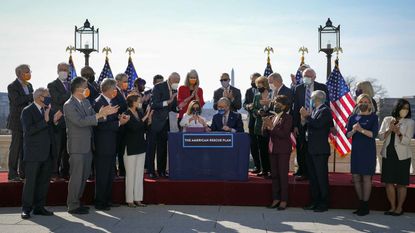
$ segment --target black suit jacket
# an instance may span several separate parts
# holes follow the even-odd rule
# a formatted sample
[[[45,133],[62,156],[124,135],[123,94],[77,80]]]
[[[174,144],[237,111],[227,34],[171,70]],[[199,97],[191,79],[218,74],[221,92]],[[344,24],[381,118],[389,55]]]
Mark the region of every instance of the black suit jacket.
[[[70,84],[68,81],[68,90],[66,90],[64,84],[58,79],[57,79],[47,85],[52,100],[51,103],[52,110],[51,108],[51,112],[56,112],[60,110],[63,114],[63,106],[68,99],[70,98],[71,94],[70,88]],[[62,129],[66,129],[65,121],[63,116],[58,123],[57,128]]]
[[[119,127],[118,114],[117,113],[107,116],[106,120],[98,122],[98,124],[95,128],[94,135],[95,148],[95,152],[99,155],[111,156],[115,156],[117,143],[117,135]],[[109,104],[102,94],[96,99],[96,102],[94,108],[95,112],[98,112],[101,107],[109,105]]]
[[[151,104],[151,108],[154,110],[151,128],[154,132],[158,132],[162,130],[168,122],[169,112],[172,111],[177,112],[177,97],[171,104],[167,106],[163,106],[163,101],[166,101],[170,99],[170,93],[167,81],[165,81],[155,85],[152,92]]]
[[[128,107],[127,108],[127,103],[126,99],[121,91],[117,88],[117,93],[116,97],[111,100],[111,104],[114,106],[118,105],[119,107],[118,114],[120,114],[126,112]]]
[[[234,99],[231,103],[230,109],[232,110],[230,111],[235,111],[235,112],[241,109],[242,104],[241,99],[241,94],[240,90],[232,86],[230,86],[230,90],[232,91]],[[217,103],[219,100],[219,99],[223,97],[224,88],[220,88],[214,91],[214,100],[213,107],[216,111],[217,109]]]
[[[321,105],[319,108],[315,109],[313,113],[307,118],[308,143],[308,150],[309,154],[314,155],[330,155],[330,146],[328,141],[328,137],[330,132],[331,125],[333,124],[333,120],[331,112],[329,108],[325,105]]]
[[[293,113],[293,127],[301,127],[301,119],[299,111],[301,108],[305,106],[305,90],[306,92],[305,84],[301,84],[297,86],[296,87],[294,92]],[[314,91],[319,90],[323,90],[326,94],[326,104],[329,105],[329,96],[327,87],[325,84],[317,83],[319,82],[314,82]]]
[[[229,114],[227,124],[227,126],[231,128],[236,130],[238,132],[244,132],[243,124],[241,115],[238,113],[230,111]],[[223,115],[217,114],[216,113],[213,117],[211,127],[212,131],[224,131],[222,130],[223,126]]]
[[[27,86],[29,91],[29,93],[27,96],[21,84],[17,78],[15,81],[8,85],[8,90],[9,106],[10,111],[7,122],[7,128],[13,131],[22,131],[22,125],[20,120],[19,120],[23,109],[31,103],[33,102],[33,87],[29,82]]]
[[[87,98],[92,106],[94,106],[97,97],[98,98],[100,94],[100,88],[98,84],[95,81],[91,83],[89,81],[88,83],[88,87],[90,91],[90,94],[88,98]]]
[[[249,120],[248,127],[253,130],[255,122],[255,119],[253,115],[252,110],[248,110],[246,106],[253,103],[254,95],[254,91],[257,89],[252,87],[248,89],[247,88],[245,95],[245,99],[243,105],[244,109],[249,113]]]
[[[136,118],[130,110],[126,110],[125,114],[130,116],[130,120],[125,124],[124,129],[124,141],[127,148],[127,155],[133,155],[140,154],[146,152],[147,144],[147,143],[144,136],[145,133],[147,128],[147,124],[141,120],[144,116],[143,112],[142,111],[138,111],[138,113],[139,119]]]
[[[293,102],[293,94],[292,90],[284,85],[283,85],[276,95],[283,95],[287,97],[289,101],[290,104],[289,107],[291,109]]]
[[[50,123],[47,123],[44,119],[44,117],[34,103],[33,103],[23,109],[21,116],[21,120],[23,131],[23,161],[45,161],[55,155],[53,146],[54,146],[52,123],[53,119],[53,114],[50,115]]]

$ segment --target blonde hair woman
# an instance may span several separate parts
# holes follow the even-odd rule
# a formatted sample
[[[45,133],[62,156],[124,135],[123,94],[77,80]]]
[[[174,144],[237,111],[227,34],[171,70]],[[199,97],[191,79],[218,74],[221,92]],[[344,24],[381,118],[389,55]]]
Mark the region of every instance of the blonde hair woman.
[[[360,207],[354,213],[360,216],[363,216],[369,214],[368,202],[370,197],[372,185],[372,177],[375,172],[376,164],[376,145],[375,141],[378,131],[378,118],[376,114],[374,114],[374,108],[370,96],[366,94],[362,94],[357,97],[356,113],[355,113],[350,116],[347,124],[347,137],[352,138],[351,165],[351,171],[353,178],[355,189],[360,202]]]
[[[374,109],[373,107],[373,112],[376,113],[377,113],[378,110],[376,101],[374,99],[374,95],[375,95],[373,86],[372,85],[370,81],[361,81],[356,84],[356,89],[355,94],[356,98],[362,94],[365,94],[369,96],[372,102]]]

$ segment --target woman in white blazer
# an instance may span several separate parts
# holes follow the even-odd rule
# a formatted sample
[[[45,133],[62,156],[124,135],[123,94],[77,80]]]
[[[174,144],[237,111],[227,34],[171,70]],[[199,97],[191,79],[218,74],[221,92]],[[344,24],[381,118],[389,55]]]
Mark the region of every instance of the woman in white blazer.
[[[411,118],[411,110],[409,102],[404,99],[399,99],[392,112],[391,116],[385,117],[383,121],[378,135],[380,140],[385,140],[381,152],[382,158],[382,171],[381,180],[386,186],[386,193],[391,206],[390,210],[385,212],[385,215],[399,216],[403,214],[402,206],[406,198],[407,189],[407,185],[409,185],[410,167],[412,152],[410,145],[415,129],[415,122]]]

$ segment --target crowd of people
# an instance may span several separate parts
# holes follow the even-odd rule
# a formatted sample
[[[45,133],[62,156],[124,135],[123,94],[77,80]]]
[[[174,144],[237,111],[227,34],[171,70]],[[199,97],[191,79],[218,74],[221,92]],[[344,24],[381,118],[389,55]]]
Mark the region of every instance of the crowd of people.
[[[213,92],[213,107],[217,112],[210,121],[201,116],[205,102],[197,70],[190,70],[187,74],[183,85],[179,87],[181,76],[173,71],[165,81],[162,75],[153,76],[153,89],[145,91],[146,81],[141,78],[135,79],[133,90],[128,90],[128,76],[124,73],[117,74],[114,80],[107,78],[98,84],[95,80],[95,72],[89,65],[81,69],[81,76],[69,81],[69,64],[60,62],[57,67],[57,78],[48,84],[47,88],[35,88],[30,84],[31,72],[29,65],[20,65],[15,69],[17,78],[8,87],[10,110],[8,126],[12,133],[9,157],[9,180],[15,182],[25,180],[22,197],[22,219],[31,218],[30,214],[53,215],[45,206],[49,182],[68,180],[67,208],[70,214],[88,214],[90,209],[81,202],[87,179],[95,179],[95,209],[107,211],[119,205],[111,202],[113,178],[125,177],[125,192],[126,202],[129,207],[143,207],[143,178],[145,171],[151,179],[165,178],[169,176],[167,168],[167,149],[168,133],[172,127],[187,132],[244,132],[242,117],[238,111],[243,107],[248,113],[248,132],[250,136],[250,151],[254,164],[253,174],[272,180],[272,203],[267,207],[285,211],[288,201],[288,177],[290,156],[292,152],[292,134],[296,139],[296,157],[298,168],[294,175],[297,181],[309,180],[311,201],[304,209],[324,213],[329,207],[328,159],[330,155],[329,133],[335,133],[326,84],[316,82],[316,72],[306,64],[300,67],[303,79],[297,86],[293,77],[290,87],[286,87],[280,74],[273,73],[266,77],[254,72],[250,77],[251,87],[246,90],[244,103],[239,89],[231,85],[229,74],[222,73],[219,80],[222,86]],[[347,123],[347,137],[352,139],[351,170],[356,193],[361,205],[354,213],[361,216],[369,214],[368,205],[376,163],[376,137],[384,141],[382,152],[382,180],[386,185],[386,191],[391,207],[385,214],[397,216],[402,215],[409,178],[409,170],[412,153],[410,146],[411,139],[414,134],[415,123],[411,118],[411,109],[408,100],[400,99],[389,117],[385,117],[379,130],[376,103],[371,82],[359,82],[356,92],[356,106]]]

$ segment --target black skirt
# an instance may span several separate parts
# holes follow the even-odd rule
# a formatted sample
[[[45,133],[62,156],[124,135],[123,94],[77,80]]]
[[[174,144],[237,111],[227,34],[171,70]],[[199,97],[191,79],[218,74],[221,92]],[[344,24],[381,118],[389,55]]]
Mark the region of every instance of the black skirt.
[[[394,146],[395,132],[391,134],[390,142],[387,148],[386,158],[382,158],[382,168],[381,181],[384,183],[403,185],[409,185],[410,171],[411,158],[404,160],[399,160]]]

